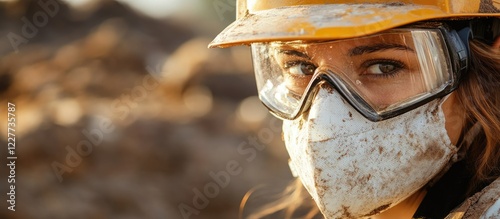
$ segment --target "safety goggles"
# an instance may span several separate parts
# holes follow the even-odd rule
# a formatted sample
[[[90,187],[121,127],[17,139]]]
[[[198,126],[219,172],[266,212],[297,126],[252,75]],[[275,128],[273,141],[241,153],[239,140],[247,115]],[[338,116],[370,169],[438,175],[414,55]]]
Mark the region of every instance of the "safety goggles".
[[[306,42],[300,41],[255,43],[251,45],[259,97],[266,107],[276,116],[282,119],[295,119],[307,110],[320,85],[327,83],[359,112],[371,121],[381,121],[404,113],[435,99],[450,93],[457,87],[461,76],[467,70],[468,50],[456,32],[439,23],[428,23],[415,26],[395,29],[366,37],[322,42]]]

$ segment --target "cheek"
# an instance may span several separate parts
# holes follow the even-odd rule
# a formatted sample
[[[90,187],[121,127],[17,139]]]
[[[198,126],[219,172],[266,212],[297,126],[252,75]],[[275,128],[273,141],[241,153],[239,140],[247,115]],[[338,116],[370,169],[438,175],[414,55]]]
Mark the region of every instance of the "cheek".
[[[452,93],[442,105],[442,107],[445,117],[446,122],[445,126],[448,135],[451,141],[455,145],[457,145],[459,139],[461,134],[465,119],[465,114],[462,108],[456,98],[456,94]]]

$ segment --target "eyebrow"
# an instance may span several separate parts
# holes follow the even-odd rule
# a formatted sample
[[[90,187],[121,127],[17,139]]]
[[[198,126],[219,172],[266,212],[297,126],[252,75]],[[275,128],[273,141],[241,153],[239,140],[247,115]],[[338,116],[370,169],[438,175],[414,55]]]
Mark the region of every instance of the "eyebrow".
[[[305,53],[297,50],[289,49],[280,49],[282,50],[278,50],[278,53],[287,55],[300,57],[308,59],[310,59],[310,57]]]
[[[413,52],[414,52],[414,50],[404,45],[399,44],[379,43],[378,44],[368,45],[358,46],[349,50],[348,55],[351,56],[356,56],[368,53],[378,52],[379,51],[391,49],[402,50],[407,50]]]

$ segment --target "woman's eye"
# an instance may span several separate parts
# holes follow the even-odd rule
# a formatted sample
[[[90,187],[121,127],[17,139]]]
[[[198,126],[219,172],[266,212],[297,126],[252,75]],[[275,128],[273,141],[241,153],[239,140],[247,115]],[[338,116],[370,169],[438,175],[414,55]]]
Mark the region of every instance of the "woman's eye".
[[[296,62],[292,62],[286,63],[284,67],[290,74],[299,76],[302,75],[313,75],[317,67],[314,65],[310,63],[299,61],[294,61]]]
[[[372,74],[385,74],[390,73],[396,69],[396,68],[397,67],[392,64],[374,64],[376,65],[372,65],[367,69],[367,73]]]
[[[401,70],[405,68],[404,64],[397,61],[381,60],[377,61],[371,61],[363,65],[366,66],[366,70],[364,74],[371,75],[378,75],[382,76],[394,74],[398,73]]]

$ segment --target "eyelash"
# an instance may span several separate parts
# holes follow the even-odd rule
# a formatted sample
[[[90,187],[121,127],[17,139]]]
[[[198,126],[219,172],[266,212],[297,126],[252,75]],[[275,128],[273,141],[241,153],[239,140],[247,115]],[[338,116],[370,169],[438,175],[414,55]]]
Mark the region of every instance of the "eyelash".
[[[294,60],[292,61],[288,61],[284,63],[283,68],[284,70],[288,71],[291,69],[289,68],[296,67],[296,66],[301,64],[304,65],[309,65],[314,66],[315,70],[317,67],[314,63],[304,60]],[[301,77],[301,76],[294,74],[289,74],[292,75],[294,77]],[[305,73],[304,76],[307,76]]]
[[[308,64],[316,66],[314,64],[308,61],[302,60],[294,60],[292,61],[286,61],[284,64],[284,68],[287,69],[288,69],[298,64]]]

